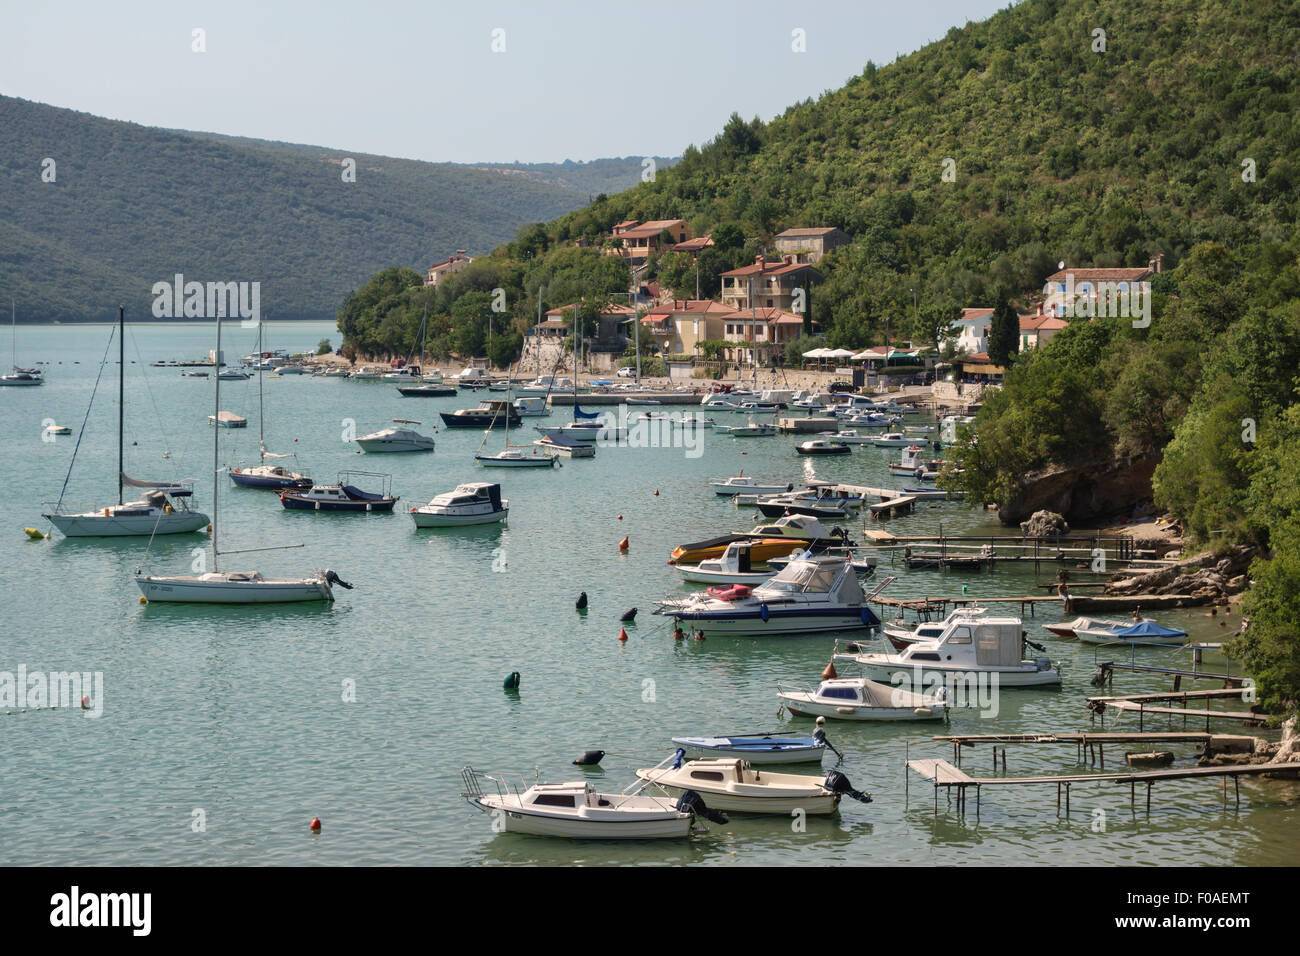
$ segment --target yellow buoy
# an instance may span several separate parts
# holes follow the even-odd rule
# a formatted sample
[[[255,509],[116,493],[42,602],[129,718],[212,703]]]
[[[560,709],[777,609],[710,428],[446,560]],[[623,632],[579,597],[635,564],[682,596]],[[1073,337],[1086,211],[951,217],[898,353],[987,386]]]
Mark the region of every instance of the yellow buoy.
[[[35,528],[27,527],[23,530],[31,540],[40,540],[45,537],[44,533]]]
[[[141,595],[139,599],[139,603],[143,605],[143,604],[147,604],[147,599],[145,596]]]

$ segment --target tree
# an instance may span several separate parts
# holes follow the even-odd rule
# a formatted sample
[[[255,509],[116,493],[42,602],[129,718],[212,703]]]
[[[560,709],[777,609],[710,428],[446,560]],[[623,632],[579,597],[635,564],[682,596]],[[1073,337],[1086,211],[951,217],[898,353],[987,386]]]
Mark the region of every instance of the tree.
[[[318,356],[329,354],[333,351],[330,338],[325,338],[319,341],[315,354]]]
[[[988,349],[990,363],[1005,367],[1009,366],[1017,353],[1019,345],[1019,320],[1017,311],[1006,299],[1002,299],[994,311],[991,321]]]

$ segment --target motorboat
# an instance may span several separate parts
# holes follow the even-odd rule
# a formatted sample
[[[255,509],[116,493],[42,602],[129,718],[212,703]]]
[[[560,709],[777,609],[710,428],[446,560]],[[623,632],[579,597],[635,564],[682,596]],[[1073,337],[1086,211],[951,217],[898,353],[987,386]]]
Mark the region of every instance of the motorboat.
[[[735,758],[684,760],[684,749],[679,748],[676,754],[655,767],[635,770],[639,779],[670,794],[680,794],[691,791],[699,794],[711,809],[728,812],[788,815],[798,810],[808,815],[827,815],[835,812],[845,794],[865,803],[871,802],[871,797],[854,789],[847,777],[834,769],[824,777],[773,772],[756,768],[744,760]]]
[[[863,653],[861,649],[835,654],[833,658],[850,660],[860,665],[868,678],[889,682],[900,673],[916,687],[931,683],[959,683],[986,678],[1002,687],[1028,687],[1058,685],[1062,682],[1059,670],[1048,657],[1021,659],[1025,644],[1021,618],[982,616],[974,619],[958,616],[950,619],[938,638],[910,644],[898,653]]]
[[[518,427],[522,421],[518,412],[511,401],[490,399],[481,401],[475,409],[459,409],[449,413],[445,412],[440,413],[444,426],[450,428],[474,428],[481,429]]]
[[[872,438],[872,444],[878,447],[905,447],[913,443],[913,439],[902,432],[887,432]]]
[[[492,379],[491,374],[485,369],[470,366],[465,368],[451,378],[459,385],[475,385],[486,386]]]
[[[688,428],[714,428],[716,424],[714,419],[697,415],[691,415],[687,414],[680,417],[671,419],[674,426]]]
[[[222,428],[231,429],[246,428],[248,423],[247,419],[232,412],[228,411],[219,411],[212,415],[208,416],[209,423]]]
[[[935,480],[946,462],[941,459],[924,458],[922,446],[915,444],[910,444],[901,451],[899,462],[889,462],[888,467],[891,473],[911,476],[919,480]]]
[[[753,414],[773,414],[780,411],[781,407],[780,403],[773,401],[751,401],[749,402],[742,402],[739,407],[738,411],[742,413]]]
[[[820,729],[812,736],[800,736],[793,734],[767,734],[702,737],[673,737],[672,742],[685,751],[688,758],[723,758],[742,759],[751,765],[763,766],[786,764],[820,763],[828,749],[825,734]]]
[[[910,644],[938,639],[951,621],[958,618],[967,619],[977,618],[987,612],[987,608],[976,606],[955,608],[945,619],[937,621],[923,621],[912,624],[900,619],[884,623],[881,629],[882,635],[890,641],[900,651]]]
[[[356,444],[366,453],[432,452],[435,447],[434,439],[407,428],[386,428],[381,430],[355,439]],[[422,423],[408,420],[393,420],[396,425],[417,425]]]
[[[241,368],[236,367],[234,368],[225,368],[218,371],[217,378],[223,380],[247,380],[253,377],[251,373]]]
[[[838,416],[843,424],[850,425],[858,429],[866,428],[887,430],[898,426],[902,420],[896,417],[883,416],[876,413],[851,413]]]
[[[305,375],[310,374],[310,369],[304,365],[295,363],[280,366],[275,370],[281,375]]]
[[[500,484],[481,482],[470,482],[458,485],[453,491],[436,496],[425,505],[411,510],[411,515],[417,528],[440,527],[455,527],[496,523],[508,518],[509,500],[501,498]]]
[[[1079,629],[1075,631],[1076,636],[1081,642],[1097,644],[1120,643],[1143,645],[1160,645],[1183,644],[1188,640],[1189,635],[1185,630],[1166,627],[1150,620],[1145,620],[1140,622],[1131,622],[1124,626],[1115,630],[1103,629]]]
[[[846,444],[868,444],[873,441],[872,437],[860,434],[857,430],[852,429],[837,431],[829,431],[820,433],[825,439]]]
[[[874,558],[869,555],[863,556],[847,550],[845,557],[859,577],[869,577],[874,574],[876,567]],[[812,552],[798,551],[784,557],[773,557],[768,559],[767,564],[775,572],[782,570],[794,559],[807,555],[811,556]]]
[[[844,507],[836,505],[819,505],[816,499],[800,495],[779,495],[760,499],[755,505],[765,517],[778,518],[785,515],[805,515],[824,520],[843,520],[848,517],[848,512]]]
[[[386,372],[385,369],[367,366],[350,372],[349,378],[357,381],[380,380]]]
[[[948,706],[945,689],[926,694],[860,677],[838,678],[822,680],[814,690],[778,683],[778,696],[784,706],[793,715],[860,721],[878,720],[891,721],[940,720],[948,716]]]
[[[589,780],[552,784],[537,783],[528,787],[512,783],[505,775],[483,773],[466,766],[461,772],[466,788],[464,795],[471,805],[493,816],[504,832],[575,839],[630,839],[685,838],[696,828],[697,814],[718,823],[726,823],[726,817],[710,810],[695,793],[685,794],[677,800],[653,795],[598,792]]]
[[[750,476],[746,476],[742,473],[719,481],[712,481],[711,486],[717,495],[724,496],[734,496],[741,493],[758,494],[772,494],[793,491],[793,483],[776,484],[768,482],[762,482]]]
[[[495,454],[475,454],[475,460],[485,467],[534,468],[556,468],[559,464],[557,457],[537,453],[535,449],[529,453],[518,447],[509,447]]]
[[[1084,630],[1104,632],[1113,632],[1139,622],[1109,619],[1097,619],[1084,616],[1080,616],[1070,621],[1057,624],[1043,624],[1044,629],[1055,636],[1067,639],[1075,639],[1077,630]]]
[[[754,437],[770,437],[779,433],[776,424],[758,423],[751,421],[747,424],[738,426],[717,426],[716,431],[727,434],[737,438]]]
[[[546,398],[540,397],[519,397],[513,402],[514,408],[520,417],[544,417],[550,413]]]
[[[758,584],[772,577],[777,572],[769,568],[754,567],[750,555],[752,543],[748,541],[737,541],[728,545],[720,557],[704,560],[695,565],[676,565],[678,571],[686,582],[713,584]]]
[[[796,453],[803,455],[831,455],[850,454],[852,450],[851,446],[840,441],[816,439],[803,442],[796,446]]]
[[[596,450],[594,444],[583,442],[568,437],[562,434],[546,435],[534,441],[533,445],[543,450],[544,454],[562,456],[572,458],[593,458]]]
[[[337,484],[315,484],[306,492],[285,491],[281,493],[280,498],[283,508],[295,510],[368,513],[373,512],[391,512],[399,498],[391,495],[389,491],[391,475],[349,471],[341,473]],[[364,492],[351,482],[357,476],[383,479],[383,488],[382,492]]]
[[[868,605],[857,575],[848,561],[840,557],[801,557],[790,560],[783,570],[764,583],[751,589],[742,586],[698,592],[684,599],[662,601],[654,611],[709,634],[738,634],[761,635],[811,633],[875,628],[880,622]]]
[[[773,556],[788,554],[793,547],[813,548],[835,544],[852,545],[843,529],[828,529],[815,518],[801,515],[783,516],[773,522],[760,524],[748,531],[736,532],[697,542],[680,545],[671,554],[670,563],[684,562],[694,564],[709,558],[721,557],[727,546],[735,541],[753,539],[766,546],[751,548],[751,560],[764,561]]]
[[[71,435],[71,427],[55,424],[51,424],[44,429],[44,433],[50,435]]]
[[[412,385],[398,385],[397,390],[403,397],[431,398],[455,396],[458,392],[455,387],[436,382],[430,382]]]

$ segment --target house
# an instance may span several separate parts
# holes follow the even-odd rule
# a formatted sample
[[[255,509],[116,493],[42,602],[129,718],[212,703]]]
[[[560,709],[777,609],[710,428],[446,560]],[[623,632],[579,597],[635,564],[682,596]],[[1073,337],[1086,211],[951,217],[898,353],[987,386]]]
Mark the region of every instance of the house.
[[[641,318],[643,333],[647,332],[663,354],[680,355],[697,354],[699,342],[723,340],[725,320],[735,315],[734,310],[713,300],[673,300],[655,308]]]
[[[837,228],[832,227],[790,228],[773,238],[777,252],[794,256],[793,261],[806,264],[814,264],[834,248],[848,244],[851,240],[848,234]]]
[[[1040,312],[1035,314],[1019,316],[1020,340],[1020,350],[1024,351],[1045,345],[1055,334],[1068,325],[1066,320],[1049,313]]]
[[[753,307],[803,313],[807,312],[810,287],[823,280],[823,275],[808,264],[796,262],[791,254],[770,261],[763,255],[758,255],[753,264],[722,273],[722,303],[736,310],[745,311]],[[751,287],[753,294],[752,303],[750,296]]]
[[[994,308],[964,308],[961,317],[952,323],[952,328],[958,332],[955,342],[955,347],[969,355],[974,355],[987,352],[992,319]]]
[[[710,236],[691,238],[673,245],[671,251],[681,253],[685,253],[695,257],[704,249],[713,245],[713,241]]]
[[[440,281],[447,276],[461,270],[474,260],[470,257],[466,257],[466,250],[458,250],[448,260],[429,266],[425,281],[425,286],[437,286]]]
[[[767,363],[784,358],[787,344],[801,336],[805,327],[802,315],[777,308],[758,308],[735,311],[723,317],[723,340],[737,346],[724,348],[724,356],[727,360],[749,365]]]
[[[1051,313],[1060,318],[1105,315],[1113,316],[1130,314],[1132,295],[1146,291],[1143,284],[1159,271],[1162,257],[1157,255],[1145,268],[1063,268],[1047,277],[1043,290],[1044,298],[1042,311]]]
[[[619,254],[632,265],[640,265],[660,249],[664,233],[671,235],[674,244],[684,243],[691,238],[689,226],[681,219],[655,220],[638,223],[630,220],[621,222],[615,226],[612,235],[618,244],[609,252]]]

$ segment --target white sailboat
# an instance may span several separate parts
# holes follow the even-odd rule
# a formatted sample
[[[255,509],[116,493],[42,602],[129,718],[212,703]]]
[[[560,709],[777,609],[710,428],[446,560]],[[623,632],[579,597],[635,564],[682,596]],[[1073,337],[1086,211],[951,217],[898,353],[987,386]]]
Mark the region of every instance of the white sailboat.
[[[14,303],[11,298],[11,360],[13,364],[11,373],[0,377],[0,386],[38,386],[44,383],[43,375],[40,369],[26,369],[17,367],[16,346],[16,313]]]
[[[67,537],[108,537],[187,533],[199,531],[209,524],[208,515],[189,509],[188,500],[193,494],[193,481],[152,481],[129,478],[124,471],[124,385],[125,373],[124,350],[124,308],[119,311],[118,337],[119,341],[118,499],[117,505],[92,507],[65,505],[62,496],[42,515]],[[124,502],[123,487],[142,489],[142,497],[136,501]],[[76,455],[67,470],[70,477]]]
[[[213,569],[209,572],[189,575],[157,576],[137,570],[136,581],[145,602],[217,603],[222,604],[259,604],[334,600],[332,585],[336,584],[349,589],[353,586],[343,581],[330,569],[316,571],[307,578],[267,578],[257,571],[223,571],[219,569],[220,554],[217,535],[218,496],[221,483],[220,452],[220,429],[213,429],[213,514],[212,523]],[[221,318],[217,317],[216,355],[221,356]],[[215,375],[215,407],[220,408],[220,377]],[[271,548],[247,550],[277,550]]]
[[[243,487],[277,490],[310,488],[313,483],[311,477],[289,470],[278,464],[267,465],[267,459],[282,460],[297,457],[292,454],[275,454],[267,451],[264,439],[264,409],[263,380],[268,369],[264,362],[258,369],[259,419],[259,465],[245,468],[242,463],[228,472],[234,484]],[[263,322],[258,322],[258,356],[262,354]]]
[[[485,431],[484,438],[475,457],[478,462],[485,467],[534,468],[552,468],[561,466],[558,457],[539,453],[537,447],[513,446],[509,443],[510,416],[507,409],[504,433],[504,449],[496,454],[483,454],[483,447],[492,431],[490,427]],[[512,373],[507,383],[507,392],[513,386],[514,376],[519,370],[516,362],[515,373]],[[539,315],[540,313],[540,289],[539,291]]]

